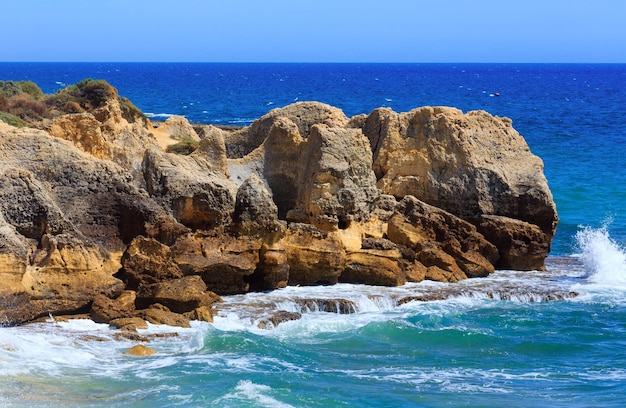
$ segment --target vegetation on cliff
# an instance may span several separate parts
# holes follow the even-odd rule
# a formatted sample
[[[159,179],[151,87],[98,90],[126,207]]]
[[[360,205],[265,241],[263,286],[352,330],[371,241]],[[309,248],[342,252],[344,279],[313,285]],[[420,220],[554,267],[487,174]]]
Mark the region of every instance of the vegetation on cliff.
[[[119,96],[117,90],[106,81],[89,78],[62,89],[53,94],[46,94],[34,83],[30,81],[0,81],[0,120],[13,126],[22,127],[29,126],[38,127],[39,122],[45,119],[51,119],[66,114],[88,112],[101,107],[112,99],[118,99],[124,119],[132,123],[138,120],[145,120],[143,113],[127,98]]]

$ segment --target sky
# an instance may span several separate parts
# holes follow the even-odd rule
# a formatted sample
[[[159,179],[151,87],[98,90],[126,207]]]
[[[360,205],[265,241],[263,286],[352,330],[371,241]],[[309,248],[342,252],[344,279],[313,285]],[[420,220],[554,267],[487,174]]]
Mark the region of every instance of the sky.
[[[626,1],[618,0],[218,0],[0,0],[0,61],[91,62],[571,62],[626,63]]]

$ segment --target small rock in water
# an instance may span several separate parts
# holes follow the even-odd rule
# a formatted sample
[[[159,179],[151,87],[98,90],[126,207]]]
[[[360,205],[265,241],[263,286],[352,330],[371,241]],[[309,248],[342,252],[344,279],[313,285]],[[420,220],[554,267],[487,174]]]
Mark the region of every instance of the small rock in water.
[[[135,356],[149,356],[157,353],[154,349],[153,349],[141,344],[139,344],[129,349],[125,354],[127,354]]]

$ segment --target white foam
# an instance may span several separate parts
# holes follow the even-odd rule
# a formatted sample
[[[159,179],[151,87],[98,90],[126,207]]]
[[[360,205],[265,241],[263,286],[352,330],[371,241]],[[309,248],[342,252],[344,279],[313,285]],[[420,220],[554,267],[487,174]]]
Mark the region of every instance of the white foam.
[[[168,118],[174,116],[185,116],[183,115],[172,114],[166,113],[156,113],[144,112],[144,115],[149,118]]]
[[[579,231],[576,235],[577,243],[581,251],[580,257],[588,274],[588,282],[593,284],[615,288],[626,289],[626,250],[610,237],[607,226],[598,229],[586,228]]]
[[[272,388],[268,386],[254,383],[248,380],[243,380],[238,382],[233,391],[214,401],[220,405],[228,401],[236,400],[237,401],[245,402],[254,406],[265,407],[270,407],[287,408],[293,406],[280,401],[268,394],[272,391]]]

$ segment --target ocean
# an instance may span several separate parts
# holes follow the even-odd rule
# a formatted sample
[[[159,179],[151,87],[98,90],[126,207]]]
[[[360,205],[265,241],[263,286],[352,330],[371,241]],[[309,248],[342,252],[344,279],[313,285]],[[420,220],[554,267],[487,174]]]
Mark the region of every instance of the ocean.
[[[171,115],[185,115],[190,121],[226,125],[245,125],[272,109],[298,101],[317,100],[340,108],[349,116],[365,113],[383,105],[402,112],[421,106],[453,106],[465,111],[481,109],[498,116],[508,116],[535,154],[544,160],[546,177],[555,199],[560,220],[545,272],[496,271],[492,276],[453,284],[425,282],[392,288],[342,284],[328,287],[291,287],[267,293],[227,296],[213,324],[195,322],[190,330],[151,325],[144,334],[178,333],[156,338],[149,344],[158,354],[140,359],[123,353],[136,343],[118,338],[108,326],[82,320],[44,323],[0,329],[0,406],[19,407],[459,407],[527,406],[574,407],[622,407],[626,401],[626,170],[624,147],[626,140],[626,64],[288,64],[0,63],[0,80],[33,80],[48,94],[87,77],[107,80],[151,118],[164,119]],[[258,327],[260,304],[303,314],[301,319],[262,329]],[[407,301],[413,296],[441,293],[443,300]],[[353,313],[340,314],[339,300],[349,300]],[[324,312],[323,305],[337,301],[338,307]],[[326,298],[326,303],[305,301]]]

